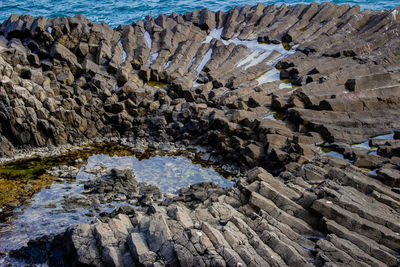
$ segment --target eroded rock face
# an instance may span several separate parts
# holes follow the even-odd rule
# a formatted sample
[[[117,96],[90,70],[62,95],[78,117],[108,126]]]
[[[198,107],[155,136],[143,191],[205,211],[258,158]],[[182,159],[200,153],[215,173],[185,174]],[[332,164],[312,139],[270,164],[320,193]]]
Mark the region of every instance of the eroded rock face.
[[[164,15],[113,29],[104,24],[96,24],[83,17],[47,19],[13,15],[0,26],[0,153],[10,156],[17,147],[60,145],[105,136],[132,136],[204,146],[217,161],[236,163],[245,171],[255,167],[230,190],[203,183],[181,190],[179,196],[166,198],[160,205],[151,206],[145,211],[115,214],[89,225],[74,226],[65,233],[64,259],[73,265],[118,266],[146,265],[218,266],[353,265],[395,266],[399,264],[400,177],[399,138],[400,23],[399,10],[361,12],[358,6],[313,3],[309,5],[238,7],[227,12],[195,11],[182,15]],[[115,174],[86,186],[94,194],[106,194],[105,189],[134,191],[137,186],[128,174]],[[325,141],[348,160],[322,156],[318,146]],[[258,41],[275,44],[276,51],[266,54],[250,48]],[[351,145],[369,140],[371,146],[361,149]],[[393,137],[378,141],[370,137],[392,133]],[[279,79],[267,80],[268,73],[296,86],[283,85]],[[376,175],[366,172],[363,168],[377,169]],[[281,46],[293,49],[287,54]],[[120,188],[113,188],[119,178]]]
[[[58,264],[102,266],[129,266],[135,265],[156,266],[170,265],[177,266],[208,266],[216,264],[220,266],[235,266],[239,263],[243,266],[290,266],[296,264],[307,266],[330,264],[389,266],[395,266],[400,263],[399,243],[399,195],[391,191],[389,187],[365,175],[361,170],[353,168],[339,169],[330,160],[323,160],[318,163],[327,170],[324,182],[314,187],[304,181],[304,177],[296,177],[285,181],[282,177],[275,177],[260,167],[250,170],[238,183],[238,187],[227,189],[212,189],[200,200],[186,199],[183,195],[199,195],[199,189],[208,185],[196,185],[186,189],[178,195],[168,197],[158,205],[129,212],[126,208],[107,217],[102,217],[91,224],[82,224],[71,227],[63,234],[52,241],[47,241],[52,245],[38,247],[37,243],[42,245],[44,240],[30,243],[31,251],[40,251],[44,255],[50,255],[50,262],[60,262]],[[64,256],[48,253],[61,248]],[[20,254],[29,252],[29,248],[25,248]]]
[[[149,206],[155,201],[159,201],[163,199],[163,194],[158,187],[144,182],[137,183],[132,169],[118,170],[120,169],[112,169],[111,172],[99,177],[87,181],[84,185],[84,193],[87,197],[86,201],[88,206],[95,207],[95,206],[112,202],[127,202],[131,205],[144,205]],[[64,201],[66,205],[75,204],[68,199],[68,198]]]

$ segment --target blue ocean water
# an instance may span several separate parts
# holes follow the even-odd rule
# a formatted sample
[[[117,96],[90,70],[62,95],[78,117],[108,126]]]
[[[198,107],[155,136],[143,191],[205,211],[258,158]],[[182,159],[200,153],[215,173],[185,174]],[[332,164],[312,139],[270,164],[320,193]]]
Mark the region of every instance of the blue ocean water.
[[[0,22],[6,19],[12,14],[29,14],[33,16],[37,16],[42,15],[49,18],[53,18],[59,16],[73,16],[77,14],[82,14],[88,18],[96,22],[106,22],[112,27],[129,24],[143,18],[147,15],[156,16],[160,14],[169,14],[173,12],[183,13],[197,9],[207,8],[213,11],[221,10],[225,11],[237,6],[241,6],[248,4],[253,6],[260,2],[267,4],[275,4],[280,5],[284,3],[291,5],[299,3],[310,3],[314,0],[305,0],[301,1],[297,0],[280,1],[266,0],[248,0],[244,1],[236,0],[229,0],[225,1],[217,0],[205,0],[201,1],[191,0],[150,0],[146,1],[140,0],[43,0],[25,0],[21,1],[15,0],[0,0]],[[353,5],[358,4],[363,9],[393,9],[400,5],[400,0],[362,0],[356,1],[334,0],[330,2],[338,4],[347,3]],[[327,2],[324,0],[317,2]]]

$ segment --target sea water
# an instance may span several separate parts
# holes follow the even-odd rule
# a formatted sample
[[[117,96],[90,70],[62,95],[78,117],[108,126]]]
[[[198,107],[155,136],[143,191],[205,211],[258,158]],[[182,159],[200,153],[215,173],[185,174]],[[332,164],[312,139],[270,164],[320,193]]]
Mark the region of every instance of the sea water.
[[[149,15],[154,17],[160,14],[170,14],[174,12],[182,14],[193,10],[207,8],[213,11],[221,10],[225,11],[238,6],[243,6],[247,4],[253,6],[260,2],[267,5],[274,4],[279,6],[284,3],[288,5],[292,5],[300,3],[310,3],[314,1],[310,0],[302,0],[277,1],[267,0],[262,1],[252,0],[243,1],[235,0],[221,1],[213,0],[198,1],[188,0],[150,0],[146,1],[132,0],[104,0],[100,1],[96,0],[26,0],[22,1],[12,0],[0,0],[0,21],[6,20],[11,14],[28,14],[34,16],[43,16],[50,18],[65,16],[71,17],[77,14],[82,14],[86,17],[96,22],[105,22],[112,27],[116,27],[122,25],[130,24]],[[330,1],[336,4],[360,5],[362,9],[370,9],[374,10],[385,9],[393,9],[400,5],[400,1],[386,0],[380,0],[376,1],[370,0],[350,1],[338,0]],[[317,2],[328,2],[324,0]]]

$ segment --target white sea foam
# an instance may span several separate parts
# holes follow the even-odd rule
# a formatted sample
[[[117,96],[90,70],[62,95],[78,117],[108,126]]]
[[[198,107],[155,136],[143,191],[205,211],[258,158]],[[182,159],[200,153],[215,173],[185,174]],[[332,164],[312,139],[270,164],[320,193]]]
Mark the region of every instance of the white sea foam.
[[[166,69],[171,65],[172,61],[168,61],[163,68],[164,71]]]
[[[196,81],[193,82],[193,87],[198,87],[199,86],[203,84],[201,84]]]
[[[290,88],[292,88],[292,84],[290,83],[282,83],[279,85],[279,89]]]
[[[247,65],[251,63],[254,59],[258,57],[262,54],[264,53],[260,51],[254,51],[248,55],[245,59],[238,63],[237,67],[245,66],[242,68],[247,69]]]
[[[122,61],[125,62],[126,62],[127,56],[127,52],[126,54],[125,50],[122,50]]]
[[[294,49],[288,51],[281,45],[260,43],[256,40],[241,40],[237,38],[229,40],[223,40],[221,37],[224,28],[219,28],[211,31],[203,43],[210,43],[214,39],[220,40],[226,45],[233,43],[236,45],[243,45],[252,51],[248,56],[238,63],[237,67],[240,67],[245,70],[260,63],[264,60],[274,51],[278,52],[282,55],[271,61],[271,65],[273,65],[281,59],[295,52]],[[274,69],[269,71],[257,79],[260,84],[274,81],[279,80],[279,70]],[[285,88],[287,86],[285,84],[279,87]]]
[[[271,114],[266,116],[263,118],[272,120],[276,121],[276,120],[273,114]]]
[[[194,63],[196,59],[196,57],[192,58],[189,64],[188,69],[190,69]]]
[[[259,53],[257,57],[251,59],[251,61],[247,63],[244,67],[244,70],[248,69],[248,68],[256,65],[260,63],[269,56],[269,54],[268,52],[264,52],[258,51],[258,53]]]
[[[201,62],[196,69],[196,76],[198,77],[200,73],[204,67],[211,58],[212,52],[212,48],[210,48],[207,52],[203,58]]]
[[[122,41],[120,39],[119,42],[120,46],[121,44],[122,50],[122,56],[121,54],[122,58],[122,61],[125,62],[126,62],[127,58],[127,54],[123,47]]]
[[[392,11],[392,14],[395,21],[396,19],[398,14],[398,10],[396,9]]]
[[[275,68],[274,68],[267,72],[257,79],[259,85],[264,83],[271,82],[275,81],[280,79],[280,72]]]
[[[221,39],[221,35],[223,30],[223,26],[222,28],[216,29],[211,30],[209,34],[206,38],[206,40],[202,43],[210,43],[212,39],[222,40]]]
[[[149,49],[153,48],[152,47],[152,40],[149,33],[147,31],[144,33],[144,37],[148,46]]]
[[[154,53],[149,56],[149,59],[151,65],[157,58],[159,54],[160,53],[156,52]]]
[[[275,50],[276,51],[282,54],[283,57],[293,53],[295,52],[292,50],[286,50],[282,45],[278,44],[279,45],[273,44],[260,43],[256,40],[241,40],[237,38],[229,40],[223,40],[221,37],[223,31],[223,27],[221,28],[212,30],[206,38],[206,40],[202,43],[210,43],[212,39],[216,39],[221,41],[226,45],[230,45],[228,44],[233,43],[237,45],[243,45],[250,49],[257,51],[261,51],[270,53]]]

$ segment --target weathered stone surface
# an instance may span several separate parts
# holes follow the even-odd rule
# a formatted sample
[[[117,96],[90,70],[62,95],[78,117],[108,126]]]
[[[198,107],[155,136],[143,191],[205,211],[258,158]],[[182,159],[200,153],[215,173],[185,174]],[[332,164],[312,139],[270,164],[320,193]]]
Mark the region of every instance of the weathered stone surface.
[[[157,254],[149,250],[146,240],[145,236],[143,234],[137,233],[133,233],[129,235],[128,242],[129,247],[133,257],[137,259],[139,263],[146,265],[146,263],[150,264],[156,261]]]
[[[97,24],[83,17],[46,19],[14,15],[0,25],[0,155],[12,155],[17,148],[43,147],[90,142],[96,139],[133,137],[146,140],[148,148],[166,141],[179,144],[179,149],[203,147],[204,159],[221,163],[224,170],[230,170],[233,164],[239,171],[233,188],[225,189],[210,183],[201,183],[181,189],[174,195],[165,195],[155,186],[136,182],[133,172],[125,170],[112,170],[85,183],[85,197],[79,198],[67,197],[64,202],[72,207],[79,201],[88,207],[115,201],[129,203],[108,214],[102,214],[91,224],[82,224],[68,229],[62,242],[48,238],[40,255],[47,255],[56,247],[65,252],[66,265],[117,266],[230,266],[353,265],[394,266],[399,264],[399,155],[399,62],[398,11],[361,11],[358,6],[313,3],[309,5],[281,6],[257,4],[215,13],[205,9],[183,14],[162,15],[113,29],[104,23]],[[276,52],[262,55],[252,49],[257,40],[290,48],[296,45],[288,54]],[[323,145],[343,154],[343,159],[335,158],[336,154],[324,155]],[[273,74],[272,80],[259,84],[267,71]],[[215,29],[221,29],[221,36],[206,36]],[[367,142],[376,149],[354,144]],[[32,250],[44,243],[31,242]],[[391,135],[384,140],[374,137],[395,133]]]
[[[72,256],[70,259],[73,264],[99,265],[100,266],[102,265],[101,260],[101,255],[97,247],[96,241],[93,235],[91,226],[87,224],[81,224],[73,228],[69,229],[66,235],[66,243],[67,247],[70,247],[70,251],[68,253]]]
[[[170,216],[177,221],[181,223],[184,228],[190,228],[193,226],[193,222],[189,215],[190,211],[185,208],[186,207],[177,206],[170,211],[169,216]]]
[[[394,81],[389,73],[381,73],[383,74],[378,74],[367,76],[360,77],[355,79],[351,79],[347,81],[345,85],[347,90],[352,91],[372,90],[381,87],[385,87],[390,86],[396,84],[396,81]]]
[[[330,219],[333,219],[340,224],[344,225],[346,227],[350,228],[354,231],[366,236],[394,250],[398,249],[398,241],[399,237],[392,231],[384,226],[379,225],[373,222],[371,222],[334,204],[330,201],[324,200],[318,200],[313,203],[312,208],[316,211],[320,213],[324,216]]]
[[[381,181],[386,184],[390,186],[398,187],[400,184],[400,172],[394,169],[390,169],[384,168],[379,170],[378,175]]]
[[[51,55],[55,58],[57,59],[66,61],[71,69],[71,71],[75,74],[79,73],[82,68],[82,67],[78,62],[76,56],[67,48],[61,44],[60,43],[56,43],[53,47],[51,51]]]
[[[168,241],[172,239],[172,236],[167,224],[166,219],[163,215],[156,214],[151,220],[149,226],[149,230],[147,238],[149,246],[149,247],[152,251],[156,252]]]

